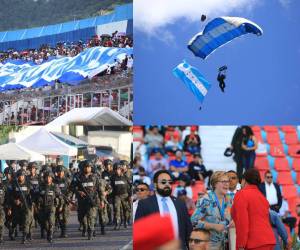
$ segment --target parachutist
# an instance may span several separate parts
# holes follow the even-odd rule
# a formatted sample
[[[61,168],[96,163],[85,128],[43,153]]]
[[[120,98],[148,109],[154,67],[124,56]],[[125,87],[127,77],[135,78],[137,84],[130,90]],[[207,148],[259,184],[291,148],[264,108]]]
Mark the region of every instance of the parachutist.
[[[219,83],[219,86],[221,90],[224,94],[225,90],[225,86],[226,87],[224,80],[226,79],[226,74],[225,76],[226,72],[224,71],[228,68],[225,66],[223,66],[223,67],[219,69],[219,71],[217,79]],[[223,68],[226,67],[225,69]]]
[[[206,15],[202,14],[201,16],[201,20],[203,23],[206,19]]]

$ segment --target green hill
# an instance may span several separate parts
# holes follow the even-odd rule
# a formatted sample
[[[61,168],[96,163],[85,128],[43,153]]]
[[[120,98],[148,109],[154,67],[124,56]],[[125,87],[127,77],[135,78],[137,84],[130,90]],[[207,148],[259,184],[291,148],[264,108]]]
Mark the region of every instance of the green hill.
[[[116,5],[121,5],[127,3],[132,3],[132,0],[0,0],[0,31],[11,30],[35,27],[59,23],[74,20],[86,18],[102,14],[113,10]]]

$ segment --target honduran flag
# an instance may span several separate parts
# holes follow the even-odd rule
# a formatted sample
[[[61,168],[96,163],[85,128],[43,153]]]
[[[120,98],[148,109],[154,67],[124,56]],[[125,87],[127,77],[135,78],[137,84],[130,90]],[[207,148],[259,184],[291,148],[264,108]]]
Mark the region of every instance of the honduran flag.
[[[190,65],[185,61],[183,61],[183,62],[173,69],[173,74],[177,77],[184,82],[184,83],[200,102],[202,103],[209,90],[211,87],[211,85],[204,77],[199,71],[198,69]]]

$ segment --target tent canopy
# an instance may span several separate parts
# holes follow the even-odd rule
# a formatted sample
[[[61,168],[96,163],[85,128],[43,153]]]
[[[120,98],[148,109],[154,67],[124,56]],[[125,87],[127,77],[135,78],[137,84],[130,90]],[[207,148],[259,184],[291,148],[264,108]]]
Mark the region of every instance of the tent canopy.
[[[69,145],[76,146],[74,147],[80,148],[87,147],[88,145],[88,143],[73,136],[58,132],[51,132],[51,134],[52,134],[61,140]]]
[[[99,126],[129,126],[133,124],[130,121],[122,116],[118,113],[106,107],[98,108],[91,107],[93,108],[76,108],[68,112],[57,118],[46,126],[47,129],[52,127],[63,126],[71,124],[82,125]]]
[[[44,127],[43,127],[33,134],[29,136],[18,144],[22,146],[39,153],[45,155],[59,155],[76,156],[77,154],[77,148],[70,146],[67,144],[63,142],[56,137],[45,129]]]
[[[0,145],[0,159],[3,160],[19,160],[36,161],[40,161],[45,162],[45,157],[42,155],[38,153],[34,152],[19,145],[15,143],[10,143],[6,144]]]

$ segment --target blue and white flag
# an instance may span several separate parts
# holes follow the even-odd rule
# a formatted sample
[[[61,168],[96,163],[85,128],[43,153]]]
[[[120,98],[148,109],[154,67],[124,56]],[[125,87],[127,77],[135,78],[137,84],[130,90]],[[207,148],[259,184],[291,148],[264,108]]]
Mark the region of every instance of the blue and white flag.
[[[5,90],[30,87],[39,87],[53,84],[55,80],[59,80],[60,82],[72,84],[78,84],[82,80],[86,78],[90,78],[106,70],[109,66],[113,66],[116,62],[115,60],[120,61],[124,59],[126,55],[130,55],[134,52],[132,48],[119,48],[95,47],[86,50],[74,57],[65,57],[49,60],[39,65],[33,65],[33,63],[14,61],[10,60],[4,64],[0,64],[0,91],[5,91]]]
[[[220,17],[214,19],[208,23],[205,27],[203,31],[197,34],[190,40],[188,44],[188,48],[193,52],[195,56],[201,57],[203,59],[207,58],[208,56],[218,48],[222,46],[236,38],[246,34],[251,33],[255,34],[259,36],[263,34],[263,30],[255,23],[247,19],[239,17]]]
[[[186,62],[184,60],[184,62],[180,64],[176,67],[173,70],[173,74],[177,77],[182,80],[189,89],[196,97],[201,103],[202,103],[210,88],[211,88],[211,84],[207,81],[197,68],[193,67]]]

